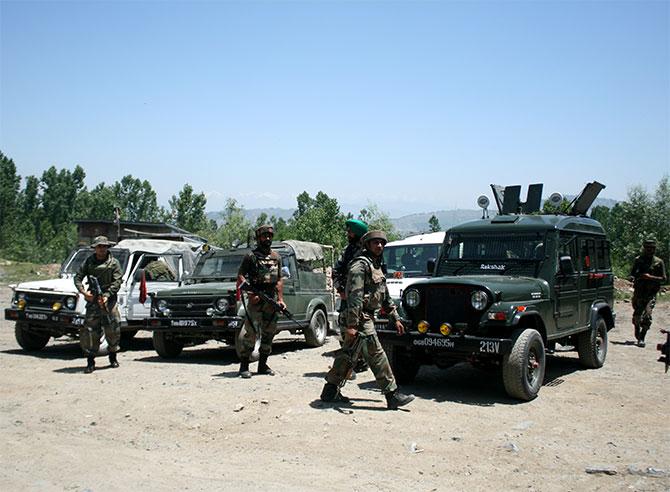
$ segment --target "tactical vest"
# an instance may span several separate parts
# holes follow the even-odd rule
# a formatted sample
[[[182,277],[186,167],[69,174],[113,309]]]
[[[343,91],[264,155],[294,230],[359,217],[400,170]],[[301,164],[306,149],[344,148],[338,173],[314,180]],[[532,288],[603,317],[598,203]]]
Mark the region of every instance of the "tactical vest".
[[[255,250],[252,254],[252,264],[254,267],[251,273],[251,283],[256,287],[268,291],[274,291],[276,284],[279,282],[281,273],[281,259],[277,253],[273,251],[268,255],[258,255]]]
[[[382,307],[382,304],[386,297],[387,290],[386,285],[386,279],[381,267],[375,267],[371,259],[366,256],[359,256],[352,260],[352,264],[357,261],[362,261],[366,266],[366,274],[364,278],[364,295],[363,308],[365,311],[372,312]]]

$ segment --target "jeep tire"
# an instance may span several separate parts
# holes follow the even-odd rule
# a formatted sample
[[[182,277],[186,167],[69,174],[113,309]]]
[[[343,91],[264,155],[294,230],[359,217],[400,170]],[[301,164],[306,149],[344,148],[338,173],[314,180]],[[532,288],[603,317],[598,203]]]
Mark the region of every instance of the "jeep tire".
[[[328,329],[328,321],[325,312],[321,309],[316,309],[312,315],[310,320],[308,329],[304,331],[305,340],[308,346],[313,347],[317,347],[321,346],[325,343]]]
[[[580,362],[584,367],[591,368],[598,368],[602,367],[605,361],[607,353],[608,335],[606,322],[601,316],[597,316],[591,326],[590,329],[579,334],[577,338],[577,349]]]
[[[51,338],[49,334],[30,331],[30,325],[23,322],[16,322],[15,327],[15,338],[19,345],[26,351],[38,351],[45,347]]]
[[[167,359],[170,359],[178,357],[182,351],[184,346],[184,341],[180,339],[174,338],[167,333],[162,331],[154,331],[152,339],[154,348],[160,357]]]
[[[383,347],[389,360],[394,377],[399,384],[409,384],[414,381],[420,367],[420,364],[411,358],[410,352],[404,347],[392,344],[385,344]]]
[[[545,348],[541,335],[534,329],[525,329],[515,331],[512,336],[513,344],[511,351],[504,356],[502,370],[504,387],[509,396],[527,401],[534,399],[537,395],[543,383],[546,365]]]

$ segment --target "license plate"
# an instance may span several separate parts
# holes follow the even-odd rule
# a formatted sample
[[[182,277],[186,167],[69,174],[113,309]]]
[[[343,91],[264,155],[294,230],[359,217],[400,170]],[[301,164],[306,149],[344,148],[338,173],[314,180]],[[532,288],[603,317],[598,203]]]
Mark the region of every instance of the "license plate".
[[[71,324],[76,326],[80,326],[84,325],[85,319],[83,318],[76,318],[72,320]]]
[[[426,347],[449,348],[455,348],[455,343],[451,340],[447,338],[427,338],[417,338],[412,341],[413,345],[417,346]]]
[[[171,326],[176,327],[197,327],[197,323],[196,320],[186,319],[182,319],[178,320],[171,320]]]
[[[26,317],[27,319],[47,321],[50,317],[46,314],[38,313],[26,313]]]
[[[231,328],[235,329],[238,328],[239,324],[239,321],[237,320],[229,320],[228,323],[228,327]]]

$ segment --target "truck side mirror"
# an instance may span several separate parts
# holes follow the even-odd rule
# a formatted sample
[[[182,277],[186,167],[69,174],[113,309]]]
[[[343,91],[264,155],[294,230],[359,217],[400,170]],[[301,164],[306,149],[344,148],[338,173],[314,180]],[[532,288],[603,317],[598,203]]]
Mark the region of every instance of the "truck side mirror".
[[[433,274],[435,270],[436,263],[436,259],[435,258],[431,258],[427,260],[426,268],[428,273]]]
[[[570,256],[561,256],[559,259],[559,269],[561,274],[565,276],[574,274],[574,268],[572,260]]]

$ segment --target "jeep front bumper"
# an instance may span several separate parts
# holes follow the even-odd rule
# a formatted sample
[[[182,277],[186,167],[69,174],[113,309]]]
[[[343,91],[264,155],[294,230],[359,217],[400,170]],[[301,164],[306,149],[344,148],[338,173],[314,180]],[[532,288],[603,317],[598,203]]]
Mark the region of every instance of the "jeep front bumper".
[[[201,331],[210,332],[233,332],[243,326],[243,318],[236,316],[222,316],[220,317],[204,317],[182,318],[156,317],[146,318],[144,322],[144,329],[151,331],[195,332]]]
[[[85,317],[79,314],[73,313],[52,312],[36,311],[28,309],[22,310],[11,308],[5,308],[5,319],[12,321],[23,321],[42,326],[54,326],[78,328],[84,325]]]

